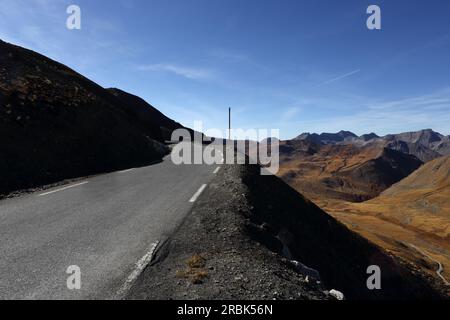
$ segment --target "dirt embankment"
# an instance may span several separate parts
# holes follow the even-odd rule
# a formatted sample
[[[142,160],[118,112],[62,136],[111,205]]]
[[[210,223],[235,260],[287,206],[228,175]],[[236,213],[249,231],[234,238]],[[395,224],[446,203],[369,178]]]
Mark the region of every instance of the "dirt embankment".
[[[259,166],[224,166],[207,188],[183,223],[167,242],[159,248],[154,260],[139,277],[127,298],[136,299],[333,299],[328,290],[335,289],[343,292],[348,299],[377,299],[440,298],[440,294],[431,288],[422,274],[403,262],[399,262],[368,241],[349,230],[276,177],[259,175]],[[380,266],[382,273],[382,290],[371,291],[367,289],[367,269],[371,264]]]
[[[297,272],[293,266],[274,251],[268,249],[248,233],[249,229],[258,227],[251,222],[252,208],[248,198],[249,191],[242,180],[244,172],[244,166],[223,166],[216,177],[198,200],[194,208],[175,234],[159,249],[155,260],[138,279],[127,299],[248,299],[328,299],[324,288],[314,280],[310,280]]]

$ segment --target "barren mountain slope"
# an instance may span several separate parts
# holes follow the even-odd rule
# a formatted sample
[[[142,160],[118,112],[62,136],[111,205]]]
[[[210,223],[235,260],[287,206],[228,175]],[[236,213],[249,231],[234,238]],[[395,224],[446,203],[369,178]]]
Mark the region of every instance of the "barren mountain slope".
[[[384,143],[374,143],[361,147],[349,144],[343,145],[325,145],[313,143],[303,140],[282,141],[280,148],[280,171],[278,175],[299,191],[319,204],[324,201],[334,199],[358,202],[371,199],[418,168],[423,163],[413,156],[384,148]]]
[[[335,203],[326,207],[327,211],[357,231],[386,248],[396,251],[401,255],[413,261],[435,276],[439,266],[436,261],[440,262],[444,269],[442,273],[447,280],[450,278],[450,156],[439,158],[426,164],[406,178],[385,191],[378,197],[364,203]]]
[[[154,140],[150,130],[139,125],[125,112],[121,101],[106,90],[63,65],[34,52],[0,41],[0,143],[1,147],[0,168],[0,194],[50,183],[65,179],[129,167],[144,165],[161,158],[167,150],[165,146]]]
[[[162,142],[170,140],[173,131],[184,126],[174,121],[163,114],[158,110],[141,98],[116,88],[111,88],[107,90],[110,92],[122,102],[121,106],[124,106],[124,111],[135,119],[135,121],[150,131],[155,139]]]

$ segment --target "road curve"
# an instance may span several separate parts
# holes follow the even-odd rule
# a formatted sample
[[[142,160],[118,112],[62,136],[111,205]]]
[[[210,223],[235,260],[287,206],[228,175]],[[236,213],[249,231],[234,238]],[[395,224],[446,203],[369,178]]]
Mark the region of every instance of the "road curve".
[[[436,274],[437,274],[439,278],[441,278],[445,285],[449,286],[450,284],[443,275],[442,272],[443,274],[444,269],[441,263],[442,262],[440,262],[432,257],[424,251],[419,248],[416,246],[410,243],[405,243],[426,257],[436,263],[437,263],[438,267],[437,271],[436,269]]]
[[[148,259],[151,252],[157,242],[167,237],[180,223],[192,207],[191,199],[214,175],[217,165],[174,165],[168,156],[163,162],[150,166],[102,175],[71,185],[0,201],[0,299],[117,299],[130,280]],[[67,288],[67,268],[74,265],[81,269],[81,290],[71,290]]]

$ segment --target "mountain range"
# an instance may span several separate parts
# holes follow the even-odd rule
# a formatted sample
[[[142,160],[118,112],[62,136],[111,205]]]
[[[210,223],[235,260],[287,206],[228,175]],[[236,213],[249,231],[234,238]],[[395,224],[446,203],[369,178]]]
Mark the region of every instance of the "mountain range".
[[[425,162],[435,159],[441,156],[450,154],[450,136],[445,136],[430,129],[420,131],[395,134],[391,134],[381,137],[374,133],[366,134],[359,136],[349,131],[341,131],[337,133],[324,133],[320,134],[312,133],[303,133],[292,140],[303,140],[320,144],[330,144],[345,145],[349,144],[359,146],[364,146],[374,144],[382,144],[387,148],[413,155],[422,161]]]
[[[353,144],[327,144],[312,142],[307,140],[280,141],[280,170],[278,175],[284,179],[295,188],[313,200],[318,202],[331,199],[336,199],[357,202],[368,200],[378,195],[393,184],[404,178],[420,167],[424,163],[413,155],[387,148],[383,142],[377,141],[370,144],[361,145]]]

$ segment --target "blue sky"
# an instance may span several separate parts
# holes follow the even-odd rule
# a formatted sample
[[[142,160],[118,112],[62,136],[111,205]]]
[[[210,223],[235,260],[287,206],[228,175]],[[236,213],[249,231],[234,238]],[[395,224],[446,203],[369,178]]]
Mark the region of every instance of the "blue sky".
[[[371,132],[382,134],[430,128],[450,135],[450,0],[345,1],[255,0],[110,0],[0,0],[0,38],[42,53],[69,66],[105,87],[117,87],[141,96],[167,115],[187,126],[192,126],[195,120],[203,120],[205,128],[224,129],[227,125],[227,107],[233,107],[233,127],[280,129],[281,138],[291,138],[303,132],[336,132],[342,129],[360,134]],[[382,15],[382,30],[369,31],[366,26],[366,9],[371,4],[380,5]],[[82,12],[82,29],[69,31],[65,26],[67,16],[66,9],[69,4],[80,5]]]

